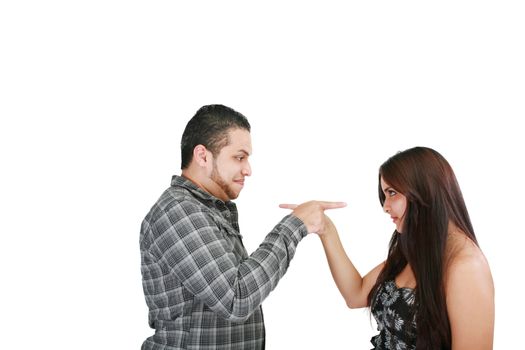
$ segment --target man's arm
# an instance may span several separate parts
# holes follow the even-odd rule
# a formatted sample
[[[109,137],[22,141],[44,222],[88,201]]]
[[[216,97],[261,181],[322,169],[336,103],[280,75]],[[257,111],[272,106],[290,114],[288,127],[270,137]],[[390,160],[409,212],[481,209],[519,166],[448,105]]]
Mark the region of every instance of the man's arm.
[[[209,214],[197,204],[189,201],[182,201],[176,203],[149,225],[154,238],[150,250],[182,283],[187,289],[218,315],[233,322],[245,321],[275,287],[287,269],[299,242],[307,233],[306,227],[301,220],[292,215],[286,216],[266,237],[258,249],[242,262],[232,251],[231,242],[223,237],[220,229]]]

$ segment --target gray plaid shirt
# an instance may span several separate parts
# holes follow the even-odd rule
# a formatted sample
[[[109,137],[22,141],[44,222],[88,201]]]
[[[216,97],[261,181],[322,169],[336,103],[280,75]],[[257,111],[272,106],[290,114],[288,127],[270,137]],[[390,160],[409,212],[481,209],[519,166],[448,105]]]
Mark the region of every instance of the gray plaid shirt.
[[[299,242],[307,234],[306,227],[301,220],[291,215],[286,216],[266,237],[260,246],[249,257],[243,245],[238,224],[238,213],[234,202],[224,202],[197,187],[194,183],[180,176],[174,176],[170,187],[162,195],[152,208],[142,223],[140,238],[141,268],[143,279],[143,288],[149,310],[149,325],[156,330],[154,335],[145,340],[141,349],[163,350],[186,349],[264,349],[265,334],[261,303],[275,287],[287,269]]]

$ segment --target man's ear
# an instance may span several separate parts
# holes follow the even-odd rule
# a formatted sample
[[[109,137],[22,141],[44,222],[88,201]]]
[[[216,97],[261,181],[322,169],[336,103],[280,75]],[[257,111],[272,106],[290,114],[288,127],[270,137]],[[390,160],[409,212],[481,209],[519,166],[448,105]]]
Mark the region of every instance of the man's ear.
[[[194,150],[193,151],[193,158],[199,166],[204,167],[206,167],[207,163],[211,160],[209,156],[208,151],[204,145],[198,144],[200,145],[195,146]]]

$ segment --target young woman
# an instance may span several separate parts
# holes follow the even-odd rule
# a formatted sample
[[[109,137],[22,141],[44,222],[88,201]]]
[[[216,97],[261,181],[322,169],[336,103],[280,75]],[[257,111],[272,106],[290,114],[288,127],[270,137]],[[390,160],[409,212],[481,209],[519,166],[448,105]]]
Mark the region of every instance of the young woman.
[[[333,277],[339,290],[350,308],[370,307],[378,325],[379,334],[370,340],[376,349],[492,349],[494,324],[494,287],[488,263],[478,245],[474,232],[460,189],[453,171],[448,162],[437,151],[427,148],[417,147],[395,154],[381,166],[379,172],[379,198],[384,211],[391,217],[396,227],[390,242],[387,259],[363,277],[359,273],[345,253],[334,225],[330,222],[320,236]]]

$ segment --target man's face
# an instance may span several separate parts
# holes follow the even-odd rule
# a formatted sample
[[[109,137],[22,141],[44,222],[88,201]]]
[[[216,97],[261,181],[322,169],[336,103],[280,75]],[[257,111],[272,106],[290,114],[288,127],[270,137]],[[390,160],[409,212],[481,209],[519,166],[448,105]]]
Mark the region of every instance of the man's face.
[[[245,177],[251,175],[251,168],[248,159],[252,152],[251,137],[249,131],[242,129],[233,129],[228,132],[229,144],[221,149],[217,157],[213,158],[213,167],[211,171],[210,178],[213,184],[214,189],[212,194],[225,201],[236,199],[239,195],[244,186]]]

